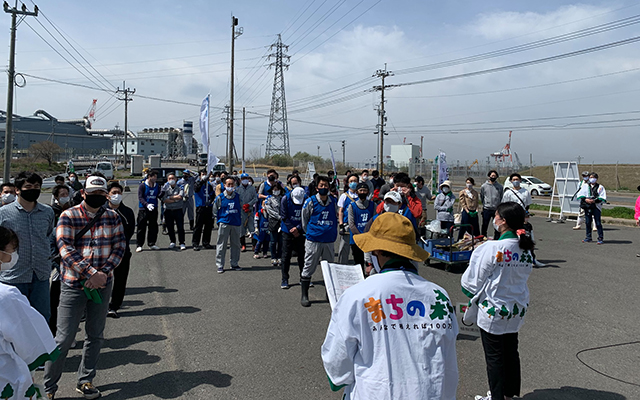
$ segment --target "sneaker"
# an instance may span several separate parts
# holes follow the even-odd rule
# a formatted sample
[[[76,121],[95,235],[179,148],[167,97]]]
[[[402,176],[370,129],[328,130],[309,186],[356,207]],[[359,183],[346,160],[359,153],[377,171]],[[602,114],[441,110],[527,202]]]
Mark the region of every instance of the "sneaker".
[[[284,279],[283,281],[282,279],[281,285],[281,289],[289,289],[289,287],[288,280]]]
[[[193,245],[193,250],[195,251],[199,251],[201,250],[201,246],[197,245]]]
[[[597,243],[598,245],[602,245],[604,243],[603,240],[598,240]]]
[[[214,249],[215,247],[209,244],[205,244],[202,246],[206,249]]]
[[[312,287],[314,287],[313,281],[312,283],[310,280],[309,285],[310,289]]]
[[[277,265],[281,265],[281,259],[277,259],[276,261]]]
[[[101,395],[100,391],[90,382],[79,384],[78,384],[76,388],[76,391],[84,396],[85,399],[95,399],[100,397]]]
[[[243,269],[239,266],[235,266],[230,268],[233,270],[236,271],[240,271]]]
[[[253,257],[255,259],[259,259],[262,257],[258,254],[254,254]],[[640,255],[637,256],[640,257]]]
[[[585,239],[581,241],[584,243],[589,243],[593,241],[590,239]]]
[[[176,245],[173,241],[171,244],[170,242],[169,249],[174,249]]]
[[[271,259],[271,264],[272,266],[276,266],[277,264],[277,260],[275,259]]]
[[[474,400],[492,400],[491,393],[492,392],[488,391],[486,396],[477,395]]]
[[[107,315],[107,317],[113,318],[115,319],[120,318],[120,317],[116,310],[109,309]]]
[[[219,267],[218,269],[217,267],[217,273],[222,274],[220,273],[224,273],[224,269],[223,267]]]
[[[583,228],[579,225],[575,226],[574,225],[573,230],[580,230]]]
[[[186,250],[186,245],[184,244],[180,244],[180,249],[181,251]]]
[[[141,247],[137,247],[135,251],[138,253],[142,252],[143,250],[143,248]]]
[[[153,250],[160,250],[160,247],[154,244],[155,245],[150,246],[150,249]]]

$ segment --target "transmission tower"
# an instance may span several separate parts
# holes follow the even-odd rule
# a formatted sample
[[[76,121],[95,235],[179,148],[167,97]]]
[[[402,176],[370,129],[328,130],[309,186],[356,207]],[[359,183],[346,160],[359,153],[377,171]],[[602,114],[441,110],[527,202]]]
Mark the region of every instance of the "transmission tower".
[[[269,64],[269,67],[274,66],[275,72],[270,115],[265,157],[269,158],[274,155],[281,155],[290,156],[289,138],[286,105],[284,79],[283,69],[288,69],[290,56],[285,54],[288,50],[288,46],[283,44],[279,34],[277,42],[271,45],[269,49],[276,51],[268,56],[269,61],[274,57],[275,61]]]

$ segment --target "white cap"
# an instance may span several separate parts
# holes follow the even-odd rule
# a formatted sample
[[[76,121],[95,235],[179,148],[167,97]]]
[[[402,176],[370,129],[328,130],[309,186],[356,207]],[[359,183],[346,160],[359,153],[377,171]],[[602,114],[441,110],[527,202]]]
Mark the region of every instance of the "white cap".
[[[387,192],[384,197],[384,200],[389,199],[397,203],[402,203],[402,198],[400,194],[396,191],[394,190],[390,190],[392,191]]]
[[[107,182],[104,178],[97,176],[89,176],[86,180],[84,190],[87,193],[98,191],[102,191],[107,192]]]
[[[305,191],[302,187],[297,187],[296,189],[295,187],[291,193],[291,196],[294,203],[294,204],[299,205],[303,203],[305,195]]]

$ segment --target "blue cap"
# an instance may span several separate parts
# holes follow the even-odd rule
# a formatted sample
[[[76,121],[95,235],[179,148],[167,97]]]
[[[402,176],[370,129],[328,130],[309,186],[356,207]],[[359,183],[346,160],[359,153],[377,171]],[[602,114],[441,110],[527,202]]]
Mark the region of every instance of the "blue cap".
[[[240,176],[240,178],[248,178],[250,177],[249,174],[245,173],[242,173]]]

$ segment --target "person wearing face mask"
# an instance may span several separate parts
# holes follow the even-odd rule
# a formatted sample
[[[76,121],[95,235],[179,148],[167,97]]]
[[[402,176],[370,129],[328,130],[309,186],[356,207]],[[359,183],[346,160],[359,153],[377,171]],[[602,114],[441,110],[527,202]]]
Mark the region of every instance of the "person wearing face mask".
[[[195,179],[191,172],[187,168],[183,172],[182,178],[178,180],[177,184],[184,188],[183,205],[183,219],[186,212],[188,218],[189,224],[189,228],[192,232],[194,228],[194,201],[193,197],[194,191]]]
[[[59,217],[63,211],[71,207],[72,203],[70,195],[68,186],[64,185],[56,185],[52,190],[53,201],[51,205],[52,208],[56,217],[56,224]]]
[[[41,192],[42,179],[38,174],[31,172],[22,172],[14,179],[18,196],[16,201],[0,208],[0,225],[15,232],[21,244],[18,252],[19,258],[16,265],[11,269],[0,272],[0,282],[6,284],[14,286],[27,297],[32,307],[42,314],[47,321],[50,319],[50,295],[49,280],[51,273],[51,249],[50,245],[55,228],[55,214],[50,206],[37,202]]]
[[[111,298],[109,302],[107,317],[114,318],[119,318],[118,311],[122,304],[124,298],[128,276],[130,268],[130,262],[132,254],[130,248],[130,241],[135,231],[135,216],[133,210],[123,203],[123,187],[116,181],[108,183],[108,207],[117,213],[123,226],[126,243],[125,244],[125,251],[121,262],[118,267],[114,270],[114,280]]]
[[[483,205],[481,234],[486,237],[488,237],[488,227],[495,213],[497,206],[501,203],[504,192],[503,186],[497,181],[499,176],[496,170],[492,170],[487,174],[488,180],[481,186],[480,193],[480,199]],[[500,236],[499,232],[494,230],[494,239],[497,240]]]
[[[415,221],[420,218],[422,214],[422,203],[411,184],[411,178],[405,173],[401,172],[394,175],[393,181],[394,183],[391,191],[395,191],[401,195],[403,204],[402,208],[407,207],[410,211]],[[376,212],[380,213],[384,207],[382,203],[377,206]]]
[[[201,236],[204,249],[210,249],[214,248],[210,244],[213,225],[214,221],[213,217],[212,204],[215,194],[214,188],[210,178],[207,175],[206,169],[202,169],[199,176],[195,181],[194,186],[194,195],[196,210],[195,224],[192,239],[193,251],[201,251],[200,242]]]
[[[422,214],[420,218],[419,225],[420,229],[421,228],[425,227],[427,220],[427,210],[428,202],[434,199],[433,195],[430,188],[426,185],[422,176],[416,176],[415,181],[415,192],[421,202],[422,208]]]
[[[350,203],[358,199],[358,194],[356,191],[359,179],[357,174],[352,174],[347,177],[347,185],[344,189],[344,192],[338,200],[338,217],[340,222],[339,227],[339,238],[338,263],[341,264],[346,265],[348,262],[350,250],[350,234],[348,228],[348,218],[347,209]]]
[[[414,262],[423,263],[430,255],[416,244],[415,230],[408,219],[395,213],[387,212],[376,218],[368,232],[354,236],[355,243],[363,252],[372,252],[372,260],[382,271],[347,289],[339,299],[333,310],[321,352],[322,361],[332,390],[336,391],[345,386],[343,397],[349,399],[428,399],[455,400],[458,381],[456,350],[457,322],[447,291],[420,276]],[[443,311],[438,318],[430,316],[437,305]]]
[[[283,243],[283,253],[281,267],[281,289],[289,289],[289,275],[291,260],[295,251],[297,258],[300,276],[304,268],[305,246],[305,239],[302,228],[302,212],[303,204],[307,197],[303,188],[296,186],[292,191],[282,198],[280,207],[281,227]]]
[[[317,181],[318,193],[305,201],[302,212],[302,228],[306,235],[305,248],[305,265],[301,277],[301,305],[308,308],[311,304],[308,294],[312,276],[321,260],[325,260],[331,263],[334,261],[334,245],[338,232],[338,210],[336,201],[330,194],[330,178],[326,176],[318,176]]]
[[[54,337],[56,333],[57,317],[57,312],[59,301],[61,288],[60,267],[60,260],[59,251],[55,242],[55,238],[52,234],[51,241],[51,247],[52,267],[53,273],[51,278],[50,293],[50,309],[51,315],[49,321],[49,327]],[[52,190],[53,201],[51,205],[55,216],[55,223],[56,225],[63,211],[71,207],[71,201],[69,195],[69,187],[65,185],[57,185]]]
[[[280,267],[281,263],[282,251],[281,214],[280,213],[281,201],[284,194],[284,189],[280,182],[276,182],[270,189],[268,192],[269,196],[263,202],[263,208],[266,213],[268,221],[268,226],[270,238],[271,263],[273,267]]]
[[[0,207],[11,203],[16,200],[16,186],[12,183],[3,183],[0,187]]]
[[[390,190],[394,188],[394,179],[397,173],[393,172],[392,172],[389,177],[389,178],[388,182],[383,184],[380,189],[379,194],[379,198],[385,199],[384,198],[384,197]]]
[[[327,170],[327,175],[331,183],[329,189],[330,195],[337,199],[339,195],[339,180],[335,174],[336,174],[334,170],[329,170],[328,172]]]
[[[459,233],[458,240],[461,240],[466,232],[468,232],[474,236],[480,236],[478,216],[478,201],[479,197],[478,192],[474,190],[475,180],[471,177],[466,178],[466,188],[459,192],[459,211],[461,211],[461,225],[471,225],[471,227],[465,226],[461,227]]]
[[[241,219],[241,250],[242,252],[246,251],[246,235],[254,232],[254,217],[253,208],[258,200],[256,189],[251,183],[251,179],[248,173],[244,173],[240,174],[241,184],[236,188],[240,198],[242,210]]]
[[[360,182],[367,184],[367,185],[369,189],[369,195],[371,199],[371,197],[374,191],[374,185],[370,178],[368,169],[364,169],[361,173],[360,180]]]
[[[578,189],[574,195],[574,197],[576,197],[584,185],[589,183],[589,171],[583,171],[582,174],[582,180],[580,181]],[[577,216],[576,224],[573,228],[573,230],[580,230],[582,225],[583,220],[584,222],[585,213],[583,208],[580,208],[578,218]]]
[[[167,177],[167,181],[162,188],[159,196],[163,201],[165,208],[164,215],[170,241],[169,249],[174,249],[176,246],[176,239],[175,230],[177,229],[180,250],[186,250],[185,240],[183,206],[184,188],[177,184],[177,175],[170,173]]]
[[[268,192],[271,188],[271,186],[275,185],[277,181],[279,176],[275,169],[269,169],[267,172],[267,180],[261,183],[258,189],[259,209],[261,209],[263,201],[268,197]]]
[[[595,223],[598,235],[597,244],[603,244],[603,229],[601,219],[601,212],[603,204],[606,203],[606,192],[605,187],[598,183],[598,174],[594,172],[589,174],[589,180],[588,184],[583,185],[577,197],[580,202],[580,207],[585,210],[586,228],[586,237],[582,242],[587,243],[592,241],[592,222]]]
[[[231,250],[230,261],[231,269],[238,271],[242,269],[238,266],[241,247],[240,241],[241,229],[241,206],[240,197],[235,189],[235,180],[229,176],[224,182],[225,191],[214,199],[213,206],[213,213],[216,217],[218,225],[218,237],[216,247],[216,264],[218,273],[224,273],[225,256],[227,248],[227,243],[229,240]]]
[[[472,253],[469,265],[461,279],[462,292],[470,298],[469,306],[463,317],[466,324],[474,323],[480,328],[481,338],[484,350],[490,391],[487,396],[475,396],[479,400],[504,400],[519,396],[521,381],[520,362],[518,350],[518,333],[523,324],[525,315],[529,310],[529,291],[527,282],[532,270],[534,241],[524,228],[526,212],[518,202],[506,202],[499,205],[494,216],[494,223],[501,234],[499,240],[489,241],[481,245]]]
[[[366,274],[366,267],[371,262],[365,259],[365,254],[355,243],[354,236],[365,232],[365,229],[369,221],[372,220],[375,214],[375,204],[369,200],[369,186],[364,181],[357,185],[356,191],[358,199],[349,203],[347,210],[350,238],[350,246],[352,251],[355,264],[359,264]]]
[[[87,177],[82,192],[83,202],[63,212],[59,221],[56,232],[56,238],[61,257],[61,268],[62,284],[58,317],[56,340],[61,356],[54,362],[45,364],[44,385],[48,398],[54,398],[69,349],[75,338],[82,316],[86,314],[84,345],[78,373],[76,390],[89,399],[100,397],[100,392],[92,383],[96,374],[97,362],[104,337],[104,331],[113,282],[113,271],[121,263],[126,247],[126,239],[123,225],[116,211],[104,206],[108,200],[107,182],[102,174],[94,174]]]
[[[137,223],[137,245],[136,252],[141,252],[147,236],[147,227],[148,229],[148,245],[151,250],[160,250],[156,243],[158,232],[158,197],[160,193],[160,189],[157,183],[157,170],[149,171],[146,179],[139,185],[138,192],[138,199],[139,201]]]
[[[446,180],[439,186],[440,192],[436,197],[434,201],[434,208],[436,212],[436,219],[440,221],[441,229],[445,229],[449,235],[450,229],[454,224],[453,208],[455,201],[455,197],[451,191],[451,181]]]
[[[32,371],[41,366],[48,360],[55,360],[59,355],[59,351],[52,335],[48,332],[46,322],[42,315],[32,308],[25,297],[15,287],[0,283],[0,326],[0,386],[5,399],[29,399],[28,392],[34,390],[34,381],[32,377]],[[12,230],[0,226],[0,270],[10,270],[18,259],[18,237]]]

